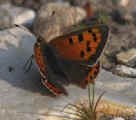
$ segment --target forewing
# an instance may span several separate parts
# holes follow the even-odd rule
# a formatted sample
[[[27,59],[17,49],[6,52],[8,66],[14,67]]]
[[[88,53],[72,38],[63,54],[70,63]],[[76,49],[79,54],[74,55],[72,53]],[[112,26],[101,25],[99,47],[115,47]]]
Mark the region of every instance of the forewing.
[[[92,25],[94,26],[85,27],[84,29],[84,27],[80,29],[60,37],[54,39],[49,43],[52,47],[56,48],[57,54],[61,57],[69,60],[82,62],[91,65],[95,64],[97,60],[100,56],[102,52],[107,41],[107,40],[109,29],[106,25]]]

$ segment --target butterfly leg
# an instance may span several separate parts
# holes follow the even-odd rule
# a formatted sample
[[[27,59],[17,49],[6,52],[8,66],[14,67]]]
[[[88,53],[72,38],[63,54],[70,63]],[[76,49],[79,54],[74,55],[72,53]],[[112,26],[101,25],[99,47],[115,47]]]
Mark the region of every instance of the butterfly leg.
[[[85,76],[85,77],[81,82],[81,86],[82,88],[86,88],[87,85],[91,83],[94,84],[95,84],[95,81],[94,81],[98,74],[100,69],[100,63],[99,62],[96,64],[92,67],[91,66],[88,72],[87,76]]]
[[[33,58],[34,60],[34,55],[31,55],[30,57],[26,62],[23,68],[25,71],[25,72],[29,72],[30,68],[31,70],[32,62]]]

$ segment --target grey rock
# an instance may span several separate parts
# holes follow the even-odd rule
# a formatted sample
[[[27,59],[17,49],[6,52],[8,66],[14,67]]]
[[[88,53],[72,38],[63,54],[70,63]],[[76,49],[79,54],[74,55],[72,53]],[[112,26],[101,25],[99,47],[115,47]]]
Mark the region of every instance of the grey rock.
[[[136,11],[136,5],[135,7],[136,1],[134,0],[122,0],[122,3],[124,3],[125,7],[126,7],[126,10],[127,8],[129,12],[133,12]],[[124,1],[125,2],[123,2],[123,1]],[[124,4],[122,4],[122,5],[123,5]]]
[[[136,77],[136,69],[122,65],[117,65],[113,71],[113,73],[124,77],[132,77],[132,78]]]
[[[133,115],[128,118],[130,120],[136,120],[136,115]]]
[[[73,0],[75,1],[71,0],[64,0],[62,1],[66,1],[75,6],[83,6],[89,1],[87,0]]]
[[[0,5],[4,4],[11,3],[11,0],[0,0]]]
[[[60,0],[12,0],[12,4],[19,6],[23,6],[22,7],[34,9],[35,11],[39,10],[40,7],[44,4],[46,4],[52,2],[56,2]]]
[[[0,29],[3,29],[11,26],[12,24],[12,17],[8,10],[4,8],[7,8],[9,5],[8,4],[4,5],[6,4],[0,6]]]
[[[120,5],[124,7],[127,7],[130,2],[130,0],[120,0]]]
[[[31,27],[35,19],[36,15],[36,14],[33,10],[19,7],[18,8],[14,8],[15,11],[17,12],[16,15],[12,15],[14,16],[13,19],[13,23],[12,24],[24,25],[30,27]]]
[[[109,56],[105,59],[109,59],[108,61],[112,60],[111,63],[113,62],[113,64],[117,64],[117,62],[116,55],[121,52],[124,51],[126,51],[132,48],[135,48],[136,42],[135,28],[134,25],[122,25],[124,26],[118,25],[113,22],[112,24],[111,22],[110,31],[111,31],[109,37],[109,41],[108,39],[107,44],[105,48],[104,55]]]
[[[125,18],[129,20],[130,21],[132,21],[135,25],[136,23],[136,5],[135,7],[136,1],[134,0],[121,0],[120,5],[122,5],[127,11],[126,10],[126,14]]]
[[[71,6],[67,3],[50,3],[42,6],[35,21],[34,26],[34,31],[36,35],[39,35],[43,37],[46,41],[47,42],[58,36],[62,35],[65,32],[66,28],[72,25],[77,23],[86,17],[86,15],[85,11],[81,8],[77,7],[73,7]]]
[[[106,55],[102,55],[101,59],[102,67],[103,68],[110,71],[115,67],[115,65],[114,58],[113,60],[110,56],[110,60]]]
[[[136,49],[133,48],[125,52],[121,52],[116,55],[117,57],[118,62],[122,63],[131,67],[134,67],[136,64]]]
[[[10,4],[4,4],[0,5],[0,20],[1,18],[0,23],[0,29],[2,29],[10,27],[14,25],[15,24],[30,26],[31,26],[35,18],[35,14],[36,15],[34,11],[32,10],[20,7],[16,7]]]

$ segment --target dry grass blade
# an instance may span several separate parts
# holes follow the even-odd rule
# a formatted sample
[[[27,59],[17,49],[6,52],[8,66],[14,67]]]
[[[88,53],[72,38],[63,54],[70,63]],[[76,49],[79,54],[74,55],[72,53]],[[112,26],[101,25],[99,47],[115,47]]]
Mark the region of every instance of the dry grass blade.
[[[65,113],[69,114],[70,115],[75,115],[77,117],[81,117],[82,115],[83,113],[84,115],[84,112],[81,108],[81,106],[83,107],[83,105],[81,105],[79,106],[73,104],[69,104],[66,106],[65,107],[62,112]],[[63,111],[66,109],[73,111],[74,110],[75,113],[67,111]],[[74,107],[76,109],[73,109]],[[69,107],[70,107],[70,108],[69,109]],[[84,108],[84,110],[85,110],[85,109]]]
[[[95,105],[94,110],[95,113],[96,111],[96,109],[100,101],[105,93],[105,91],[102,93],[101,94],[98,98]]]
[[[72,115],[75,115],[77,117],[81,117],[81,113],[79,112],[71,113],[73,112],[69,112],[65,111],[67,112],[62,112],[64,113]]]
[[[62,111],[64,111],[66,108],[71,107],[72,109],[72,107],[77,109],[81,108],[78,106],[73,104],[69,104],[65,106],[64,107]]]
[[[95,96],[95,89],[93,84],[93,90],[92,94],[93,92],[92,96],[93,94],[92,99],[92,105],[89,107],[92,107],[92,110],[94,108]]]

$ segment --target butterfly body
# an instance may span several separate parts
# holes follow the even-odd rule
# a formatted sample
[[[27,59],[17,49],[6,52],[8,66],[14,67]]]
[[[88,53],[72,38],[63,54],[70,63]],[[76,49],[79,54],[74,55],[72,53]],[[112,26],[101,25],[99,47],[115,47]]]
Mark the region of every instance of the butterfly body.
[[[37,42],[35,44],[34,49],[36,61],[41,75],[41,80],[44,86],[45,86],[55,95],[63,94],[67,95],[67,91],[65,89],[61,84],[62,82],[69,83],[75,82],[80,84],[78,85],[85,89],[88,83],[94,83],[94,80],[99,72],[100,66],[99,58],[100,58],[102,52],[107,41],[108,33],[108,27],[105,25],[91,25],[89,26],[81,26],[80,30],[76,29],[69,33],[51,40],[49,43],[45,43],[42,39],[38,38]],[[52,78],[51,72],[52,73],[62,77],[60,79]],[[57,79],[55,80],[52,79]]]

